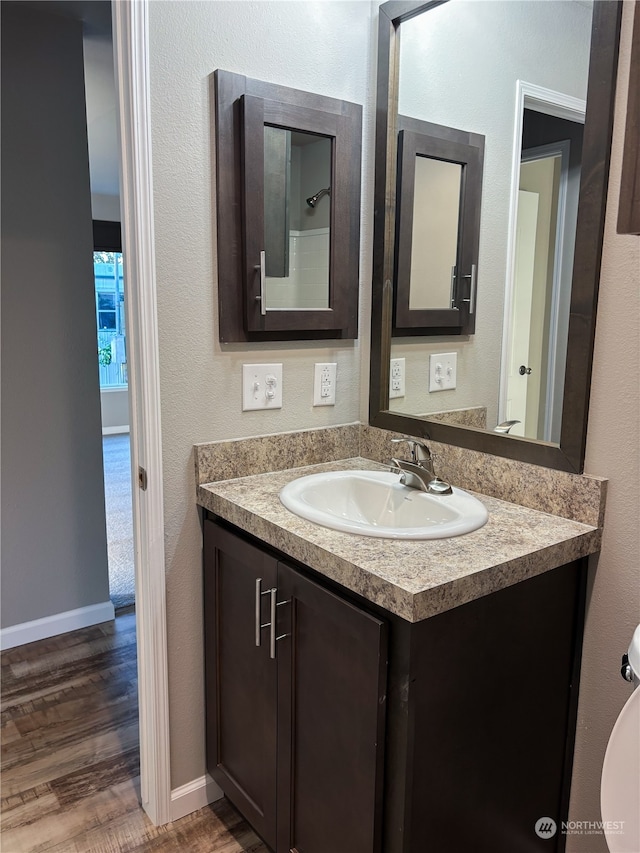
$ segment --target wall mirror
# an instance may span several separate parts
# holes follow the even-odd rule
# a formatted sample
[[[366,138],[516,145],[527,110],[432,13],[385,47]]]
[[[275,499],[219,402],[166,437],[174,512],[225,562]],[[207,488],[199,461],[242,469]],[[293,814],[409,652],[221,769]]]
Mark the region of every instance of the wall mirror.
[[[582,472],[609,163],[621,3],[607,0],[589,2],[497,0],[491,4],[472,0],[438,0],[429,3],[387,2],[379,10],[378,81],[370,413],[371,424],[493,454],[570,471]],[[398,236],[399,136],[408,121],[461,129],[485,138],[477,272],[475,330],[453,337],[451,331],[428,337],[394,326],[395,270],[407,262]],[[429,392],[429,365],[442,353],[455,355],[456,388]],[[390,361],[405,359],[405,395],[389,399]],[[494,431],[506,420],[519,420],[509,434]]]
[[[218,215],[218,251],[220,338],[223,342],[357,337],[361,129],[362,109],[359,105],[278,86],[220,70],[213,77],[216,111],[216,180]]]

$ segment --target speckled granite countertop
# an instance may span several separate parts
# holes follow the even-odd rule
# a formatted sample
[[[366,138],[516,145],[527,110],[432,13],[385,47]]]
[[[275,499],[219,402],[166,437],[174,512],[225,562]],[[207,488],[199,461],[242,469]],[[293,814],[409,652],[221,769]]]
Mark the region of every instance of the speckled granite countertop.
[[[601,543],[601,529],[476,493],[489,511],[489,521],[481,529],[455,538],[427,541],[403,541],[360,536],[325,528],[294,515],[280,503],[279,492],[286,483],[303,475],[325,471],[356,469],[367,470],[389,470],[378,463],[359,457],[199,485],[197,489],[198,503],[218,516],[368,600],[411,622],[416,622],[598,551]]]

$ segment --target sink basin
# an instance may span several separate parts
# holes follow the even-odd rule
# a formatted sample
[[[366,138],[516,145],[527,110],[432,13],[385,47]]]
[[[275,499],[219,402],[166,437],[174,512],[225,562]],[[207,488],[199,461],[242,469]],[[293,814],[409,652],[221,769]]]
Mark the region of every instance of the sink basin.
[[[452,495],[431,495],[400,483],[398,475],[392,472],[349,470],[314,474],[302,477],[287,484],[280,492],[280,500],[287,509],[299,516],[329,528],[372,537],[403,539],[436,539],[452,537],[476,530],[486,523],[489,514],[483,504],[467,492],[453,487]]]

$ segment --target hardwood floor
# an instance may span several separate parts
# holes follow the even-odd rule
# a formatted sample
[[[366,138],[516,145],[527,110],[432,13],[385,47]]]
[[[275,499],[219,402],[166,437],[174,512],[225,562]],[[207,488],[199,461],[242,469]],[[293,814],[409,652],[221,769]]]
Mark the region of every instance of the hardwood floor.
[[[135,614],[119,615],[115,622],[84,629],[3,652],[0,657],[2,684],[1,719],[1,807],[2,815],[1,848],[4,853],[115,853],[139,851],[190,851],[204,853],[268,853],[267,849],[226,799],[164,827],[154,827],[138,804],[139,775]]]

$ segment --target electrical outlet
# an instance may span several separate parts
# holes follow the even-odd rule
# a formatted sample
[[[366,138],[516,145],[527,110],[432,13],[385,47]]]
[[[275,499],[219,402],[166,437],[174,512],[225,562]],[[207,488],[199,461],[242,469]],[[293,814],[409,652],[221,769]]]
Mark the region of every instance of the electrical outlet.
[[[406,358],[393,358],[390,362],[390,380],[389,395],[390,399],[405,396],[405,372]]]
[[[429,392],[455,389],[456,386],[457,360],[457,353],[445,353],[443,354],[431,354],[429,364]]]
[[[335,405],[336,399],[336,387],[337,363],[316,363],[314,369],[314,383],[313,406],[318,406]]]
[[[242,411],[261,409],[275,409],[282,408],[282,364],[243,364],[243,375],[242,394],[243,400]]]

